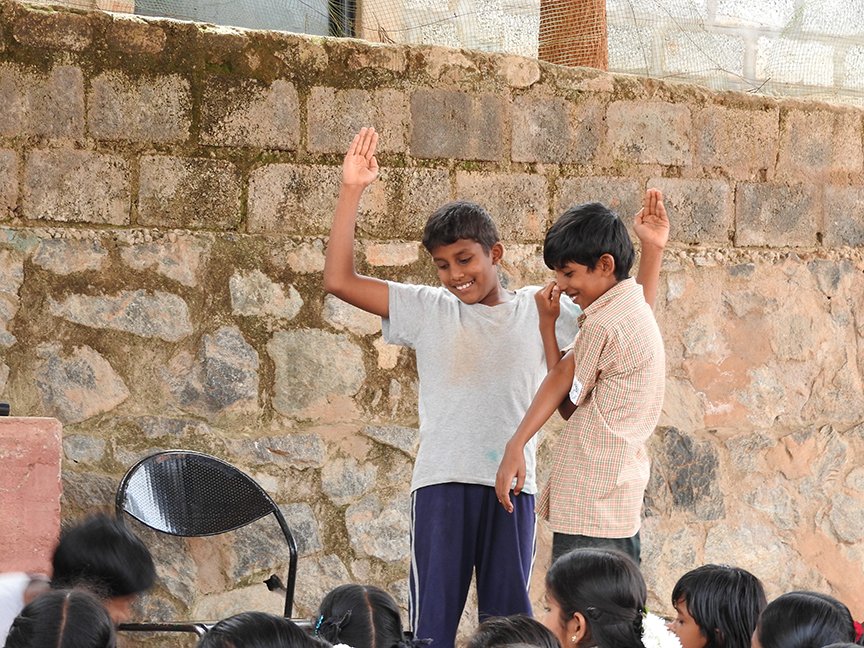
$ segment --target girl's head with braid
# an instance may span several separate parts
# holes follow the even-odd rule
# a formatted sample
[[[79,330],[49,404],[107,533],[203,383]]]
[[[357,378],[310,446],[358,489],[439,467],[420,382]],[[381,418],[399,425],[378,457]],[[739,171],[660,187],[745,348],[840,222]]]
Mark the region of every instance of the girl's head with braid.
[[[385,591],[377,587],[350,584],[340,586],[334,589],[325,596],[321,603],[318,616],[315,622],[315,634],[333,644],[346,644],[354,648],[379,648],[410,647],[416,643],[409,634],[403,631],[400,609],[393,598]]]
[[[270,613],[253,611],[240,613],[220,621],[199,640],[195,648],[330,648],[327,643],[309,634],[290,620]]]
[[[6,648],[114,648],[116,644],[114,626],[109,614],[101,602],[85,590],[54,590],[39,596],[26,606],[14,620],[5,643]]]
[[[645,582],[635,562],[627,556],[617,551],[597,549],[577,549],[558,558],[546,574],[546,612],[543,622],[557,637],[563,648],[585,648],[593,646],[600,648],[642,648],[642,624],[647,595]]]

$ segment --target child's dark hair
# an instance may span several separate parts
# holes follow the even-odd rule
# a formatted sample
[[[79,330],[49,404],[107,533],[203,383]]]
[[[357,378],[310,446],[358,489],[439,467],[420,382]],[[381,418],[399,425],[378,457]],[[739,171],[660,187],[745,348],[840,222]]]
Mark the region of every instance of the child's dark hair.
[[[119,520],[100,514],[89,518],[64,530],[55,549],[52,559],[52,588],[85,586],[102,598],[112,598],[139,594],[147,590],[153,585],[156,575],[155,568],[150,552],[141,540]]]
[[[415,644],[410,634],[403,631],[400,609],[393,598],[385,591],[377,587],[354,584],[347,584],[335,588],[326,595],[320,604],[319,615],[315,622],[315,634],[334,644],[344,643],[354,648],[392,648],[396,646],[410,646]]]
[[[423,232],[422,242],[427,251],[431,252],[437,247],[451,244],[461,239],[474,240],[482,246],[485,252],[489,253],[491,249],[500,239],[496,225],[487,211],[481,206],[475,203],[466,201],[454,201],[446,204],[437,209],[428,219]]]
[[[611,255],[615,262],[615,278],[620,281],[628,277],[634,260],[634,251],[631,239],[623,222],[615,213],[600,203],[588,203],[571,207],[563,213],[548,231],[545,238],[543,255],[545,264],[551,269],[556,270],[571,262],[586,266],[589,270],[593,270],[601,256],[605,254]]]
[[[558,558],[547,573],[546,578],[547,593],[552,596],[561,608],[561,621],[564,625],[578,612],[586,619],[587,633],[580,645],[623,648],[642,648],[642,623],[647,595],[647,589],[643,578],[635,562],[629,557],[620,552],[612,550],[583,548],[571,551]]]
[[[760,616],[756,630],[756,635],[762,648],[810,648],[814,646],[824,646],[834,643],[854,643],[855,637],[854,623],[850,611],[843,603],[828,595],[809,591],[794,591],[782,595],[767,605]]]
[[[513,647],[560,648],[560,644],[554,634],[539,621],[523,615],[515,615],[507,617],[495,617],[487,619],[479,625],[467,643],[467,648],[498,648]]]
[[[306,632],[290,620],[277,615],[261,612],[245,612],[221,620],[198,641],[197,648],[326,648],[327,644]]]
[[[672,605],[676,605],[682,600],[707,641],[706,648],[748,648],[760,614],[767,604],[763,586],[759,579],[744,569],[723,565],[708,564],[687,572],[677,582],[672,593]]]
[[[13,622],[5,643],[5,648],[114,648],[116,644],[114,625],[104,606],[91,593],[81,590],[55,590],[40,595],[23,609]]]

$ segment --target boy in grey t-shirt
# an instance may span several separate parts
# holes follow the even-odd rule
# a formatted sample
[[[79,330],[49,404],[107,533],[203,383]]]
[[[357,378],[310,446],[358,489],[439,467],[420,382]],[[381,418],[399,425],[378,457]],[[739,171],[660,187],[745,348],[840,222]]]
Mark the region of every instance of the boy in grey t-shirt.
[[[359,308],[381,316],[385,340],[415,348],[419,381],[420,446],[412,482],[412,525],[410,595],[411,627],[418,638],[432,638],[436,647],[452,647],[472,576],[476,570],[479,617],[532,614],[527,589],[534,549],[534,485],[524,488],[512,516],[498,506],[494,488],[497,468],[509,435],[520,421],[547,370],[561,359],[555,329],[560,295],[552,282],[539,292],[533,287],[510,292],[501,286],[496,268],[504,253],[494,222],[479,205],[463,202],[445,204],[429,218],[422,240],[437,268],[442,287],[412,286],[361,275],[354,268],[354,236],[356,215],[362,193],[377,177],[377,132],[365,127],[354,139],[343,162],[343,178],[327,248],[324,277],[326,291]],[[668,220],[642,211],[637,218],[637,232],[644,246],[640,274],[648,301],[653,303],[663,249],[668,235]],[[575,314],[564,318],[558,332],[568,344],[575,335]],[[525,446],[526,464],[534,475],[534,445]]]

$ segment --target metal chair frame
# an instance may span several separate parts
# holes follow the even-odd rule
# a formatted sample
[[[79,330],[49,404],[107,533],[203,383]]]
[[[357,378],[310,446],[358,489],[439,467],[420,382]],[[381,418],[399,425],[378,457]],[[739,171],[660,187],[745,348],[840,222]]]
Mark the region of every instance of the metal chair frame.
[[[155,531],[181,537],[211,536],[231,532],[272,514],[278,523],[289,549],[289,567],[285,588],[284,617],[291,618],[297,571],[297,549],[295,540],[278,506],[256,481],[237,467],[214,456],[187,450],[166,450],[147,456],[129,468],[118,486],[115,499],[116,517],[122,521],[125,513]],[[184,621],[176,622],[122,623],[119,630],[155,632],[190,632],[202,637],[215,623],[210,621]],[[225,496],[220,502],[221,510],[208,509],[196,496],[204,494],[204,499],[215,500],[220,492]],[[205,473],[204,483],[193,479],[196,473]]]

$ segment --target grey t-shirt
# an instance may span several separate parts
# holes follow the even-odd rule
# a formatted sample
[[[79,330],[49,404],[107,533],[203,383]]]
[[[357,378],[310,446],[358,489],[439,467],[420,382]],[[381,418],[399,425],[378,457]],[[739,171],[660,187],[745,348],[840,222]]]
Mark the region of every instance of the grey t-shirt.
[[[480,304],[467,305],[445,288],[389,282],[389,319],[382,320],[383,338],[390,343],[408,346],[415,350],[419,380],[420,443],[411,486],[412,490],[439,483],[456,482],[494,486],[496,474],[507,441],[511,438],[547,372],[534,296],[539,287],[528,287],[518,290],[513,300],[491,307]],[[562,307],[556,331],[560,347],[570,344],[575,336],[579,308],[562,296]],[[525,448],[526,469],[525,493],[536,493],[535,466],[536,437]]]

